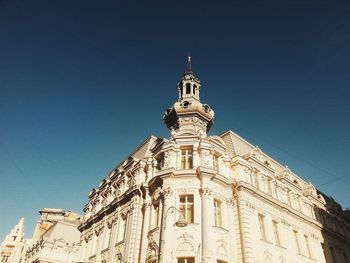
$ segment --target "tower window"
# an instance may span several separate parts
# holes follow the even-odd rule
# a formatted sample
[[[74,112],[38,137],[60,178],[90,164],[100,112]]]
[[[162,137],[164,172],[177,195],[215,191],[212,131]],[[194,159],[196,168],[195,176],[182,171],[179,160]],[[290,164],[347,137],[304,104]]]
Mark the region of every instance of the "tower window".
[[[191,92],[191,85],[192,84],[188,83],[186,85],[186,94],[190,94]]]
[[[193,149],[191,148],[184,148],[182,149],[181,150],[181,169],[192,169],[193,167]]]
[[[197,87],[196,85],[193,85],[193,93],[195,96]]]

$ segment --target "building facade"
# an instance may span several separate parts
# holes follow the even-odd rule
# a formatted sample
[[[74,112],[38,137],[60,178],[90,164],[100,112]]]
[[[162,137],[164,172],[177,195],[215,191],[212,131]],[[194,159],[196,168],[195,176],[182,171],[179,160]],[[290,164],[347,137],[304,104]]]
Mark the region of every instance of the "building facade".
[[[22,256],[24,249],[25,251],[26,241],[27,241],[24,237],[24,218],[21,218],[16,226],[12,229],[8,235],[6,235],[5,240],[1,243],[0,248],[0,262],[14,262],[18,263],[23,262],[22,260]]]
[[[45,208],[39,212],[41,216],[35,228],[33,236],[23,254],[24,263],[69,263],[76,262],[78,258],[78,254],[80,243],[80,233],[77,227],[80,223],[80,215],[73,212],[62,210],[64,209],[50,208]]]
[[[170,138],[159,138],[152,136],[146,140],[125,160],[114,168],[101,183],[88,194],[89,200],[84,209],[85,215],[79,227],[81,238],[79,261],[92,263],[121,262],[135,263],[140,262],[192,263],[196,262],[211,263],[299,262],[342,263],[350,262],[350,228],[348,211],[344,211],[337,203],[316,190],[311,183],[306,182],[287,167],[282,165],[262,151],[259,147],[254,146],[230,130],[218,135],[207,135],[214,120],[214,111],[200,100],[201,82],[193,72],[190,57],[186,69],[178,84],[178,100],[165,112],[164,121],[170,131]]]

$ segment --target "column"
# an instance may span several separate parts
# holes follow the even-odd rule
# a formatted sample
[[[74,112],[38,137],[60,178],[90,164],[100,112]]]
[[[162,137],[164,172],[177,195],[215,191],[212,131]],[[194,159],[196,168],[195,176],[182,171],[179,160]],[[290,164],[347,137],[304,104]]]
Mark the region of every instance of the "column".
[[[214,250],[213,252],[214,247],[213,240],[214,242],[213,233],[213,228],[214,222],[213,218],[214,213],[213,208],[213,200],[211,194],[212,191],[207,187],[200,188],[201,199],[202,225],[201,223],[202,234],[201,232],[202,238],[202,263],[214,263]]]
[[[160,262],[171,262],[171,249],[173,244],[170,243],[169,238],[169,233],[171,233],[171,218],[168,217],[169,213],[167,212],[169,212],[168,208],[171,207],[171,198],[173,194],[173,193],[169,186],[168,188],[163,191],[163,197],[162,199],[163,203],[162,214],[161,229],[160,238],[161,236],[160,247]]]
[[[147,253],[148,242],[147,237],[149,227],[150,219],[151,199],[149,195],[149,193],[148,188],[145,188],[145,198],[143,208],[143,225],[142,230],[140,254],[140,258],[139,262],[142,263],[144,263],[146,261]]]
[[[229,258],[229,263],[233,263],[235,258],[236,258],[235,251],[236,253],[235,236],[236,238],[235,227],[234,207],[234,199],[232,198],[228,198],[230,199],[226,199],[227,219],[228,220],[227,224],[229,232],[229,244],[228,249],[229,247],[229,252],[228,256]]]

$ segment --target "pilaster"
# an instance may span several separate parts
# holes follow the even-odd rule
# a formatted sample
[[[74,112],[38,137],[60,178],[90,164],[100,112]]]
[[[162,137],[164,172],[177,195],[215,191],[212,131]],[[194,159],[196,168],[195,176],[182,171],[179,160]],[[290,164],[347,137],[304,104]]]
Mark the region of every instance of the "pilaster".
[[[201,213],[202,213],[201,217],[202,221],[201,223],[202,229],[201,228],[202,244],[202,263],[211,263],[215,262],[215,255],[213,250],[214,246],[213,241],[213,224],[214,226],[213,217],[214,213],[213,209],[213,205],[212,190],[207,187],[203,187],[200,189],[201,199]]]
[[[139,262],[143,263],[144,262],[146,261],[147,253],[148,241],[147,237],[150,221],[151,197],[150,199],[148,188],[145,188],[145,198],[143,206],[143,218],[142,233],[141,238],[140,257]]]

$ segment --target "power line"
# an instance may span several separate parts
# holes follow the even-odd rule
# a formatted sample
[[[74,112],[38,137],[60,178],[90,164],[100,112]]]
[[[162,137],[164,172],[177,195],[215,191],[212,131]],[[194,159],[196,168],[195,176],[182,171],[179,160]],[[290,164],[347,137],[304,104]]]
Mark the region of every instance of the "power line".
[[[344,178],[350,175],[350,173],[347,173],[341,176],[338,176],[330,171],[324,168],[318,166],[311,162],[301,158],[298,156],[272,143],[268,140],[257,135],[252,132],[245,129],[242,130],[244,130],[252,135],[258,139],[264,141],[268,144],[274,148],[278,149],[280,151],[285,153],[289,155],[299,162],[302,162],[322,172],[327,174],[333,178],[323,183],[319,184],[318,183],[318,187],[326,185],[334,182],[338,180],[341,180],[345,182]]]

